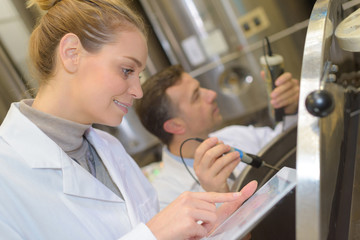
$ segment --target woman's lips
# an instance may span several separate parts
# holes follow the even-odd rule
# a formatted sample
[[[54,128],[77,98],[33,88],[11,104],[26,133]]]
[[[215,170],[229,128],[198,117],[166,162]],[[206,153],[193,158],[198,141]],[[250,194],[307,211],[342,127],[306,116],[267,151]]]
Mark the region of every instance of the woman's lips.
[[[113,102],[114,100],[114,102],[125,114],[128,113],[128,107],[129,109],[130,105],[125,104],[118,101],[114,99]]]

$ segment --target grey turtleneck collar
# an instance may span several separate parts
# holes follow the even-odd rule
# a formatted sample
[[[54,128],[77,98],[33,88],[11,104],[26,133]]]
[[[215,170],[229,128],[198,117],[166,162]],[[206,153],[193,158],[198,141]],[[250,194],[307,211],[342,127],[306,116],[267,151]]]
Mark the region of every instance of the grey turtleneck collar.
[[[49,137],[55,142],[71,157],[78,159],[80,155],[85,155],[87,145],[84,142],[83,134],[92,126],[90,125],[81,124],[57,117],[40,111],[31,107],[34,99],[27,99],[20,102],[20,111],[27,117]]]
[[[116,194],[122,198],[121,192],[119,190],[112,180],[105,166],[93,147],[85,140],[84,135],[87,130],[91,127],[91,125],[81,124],[57,117],[40,111],[31,107],[33,103],[33,99],[28,99],[20,101],[20,112],[27,117],[50,138],[63,149],[63,151],[67,154],[84,168],[92,174],[101,182]],[[91,159],[92,164],[90,166],[87,160]]]

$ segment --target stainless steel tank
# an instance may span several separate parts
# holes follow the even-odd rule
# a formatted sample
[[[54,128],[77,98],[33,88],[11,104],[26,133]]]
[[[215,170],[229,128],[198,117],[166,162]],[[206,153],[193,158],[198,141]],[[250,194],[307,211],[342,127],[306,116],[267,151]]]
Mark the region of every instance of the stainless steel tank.
[[[288,21],[285,17],[278,2],[274,0],[265,1],[247,0],[164,0],[151,1],[145,0],[139,0],[171,64],[181,64],[191,75],[199,80],[202,86],[215,90],[218,94],[218,104],[225,121],[237,119],[266,108],[268,104],[268,100],[263,81],[260,76],[259,57],[263,54],[262,47],[263,37],[275,34],[271,39],[274,45],[274,50],[285,56],[286,70],[293,72],[295,77],[299,77],[301,58],[301,52],[296,42],[292,37],[295,32],[300,33],[297,37],[297,41],[303,42],[305,38],[305,31],[301,31],[306,25],[301,22],[307,19],[303,10],[292,13],[297,16]],[[298,6],[302,10],[304,4],[291,1],[287,5]],[[297,24],[302,23],[295,29],[291,26]]]

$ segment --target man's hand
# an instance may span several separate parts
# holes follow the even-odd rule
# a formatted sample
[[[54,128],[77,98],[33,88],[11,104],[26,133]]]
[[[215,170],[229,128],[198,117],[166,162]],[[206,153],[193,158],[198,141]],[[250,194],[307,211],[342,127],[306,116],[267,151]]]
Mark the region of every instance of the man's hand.
[[[276,79],[275,84],[276,88],[271,92],[270,97],[270,102],[274,108],[280,108],[284,107],[285,114],[293,114],[297,113],[299,97],[299,91],[300,89],[298,80],[293,78],[290,72],[285,72],[280,76]],[[261,74],[264,80],[264,74],[263,70]]]
[[[243,188],[240,192],[233,193],[226,193],[204,192],[200,193],[192,192],[184,192],[179,197],[160,212],[146,224],[158,240],[164,240],[169,239],[173,240],[182,239],[200,239],[208,235],[214,228],[220,224],[229,216],[247,199],[254,193],[257,187],[257,181],[252,181]],[[216,208],[215,203],[224,203],[218,208]]]
[[[195,152],[194,159],[194,170],[203,189],[207,191],[218,192],[228,192],[229,188],[227,182],[228,178],[234,169],[240,162],[240,156],[238,152],[229,152],[231,147],[220,142],[218,140],[215,136],[207,139],[199,145]]]

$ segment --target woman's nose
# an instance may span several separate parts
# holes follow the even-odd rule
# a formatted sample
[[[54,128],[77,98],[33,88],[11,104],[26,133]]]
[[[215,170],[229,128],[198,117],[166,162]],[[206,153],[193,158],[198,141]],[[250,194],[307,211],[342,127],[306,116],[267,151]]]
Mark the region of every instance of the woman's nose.
[[[138,79],[131,82],[133,83],[129,86],[129,92],[135,99],[139,99],[143,97],[143,92],[141,86],[140,79],[138,76]]]

